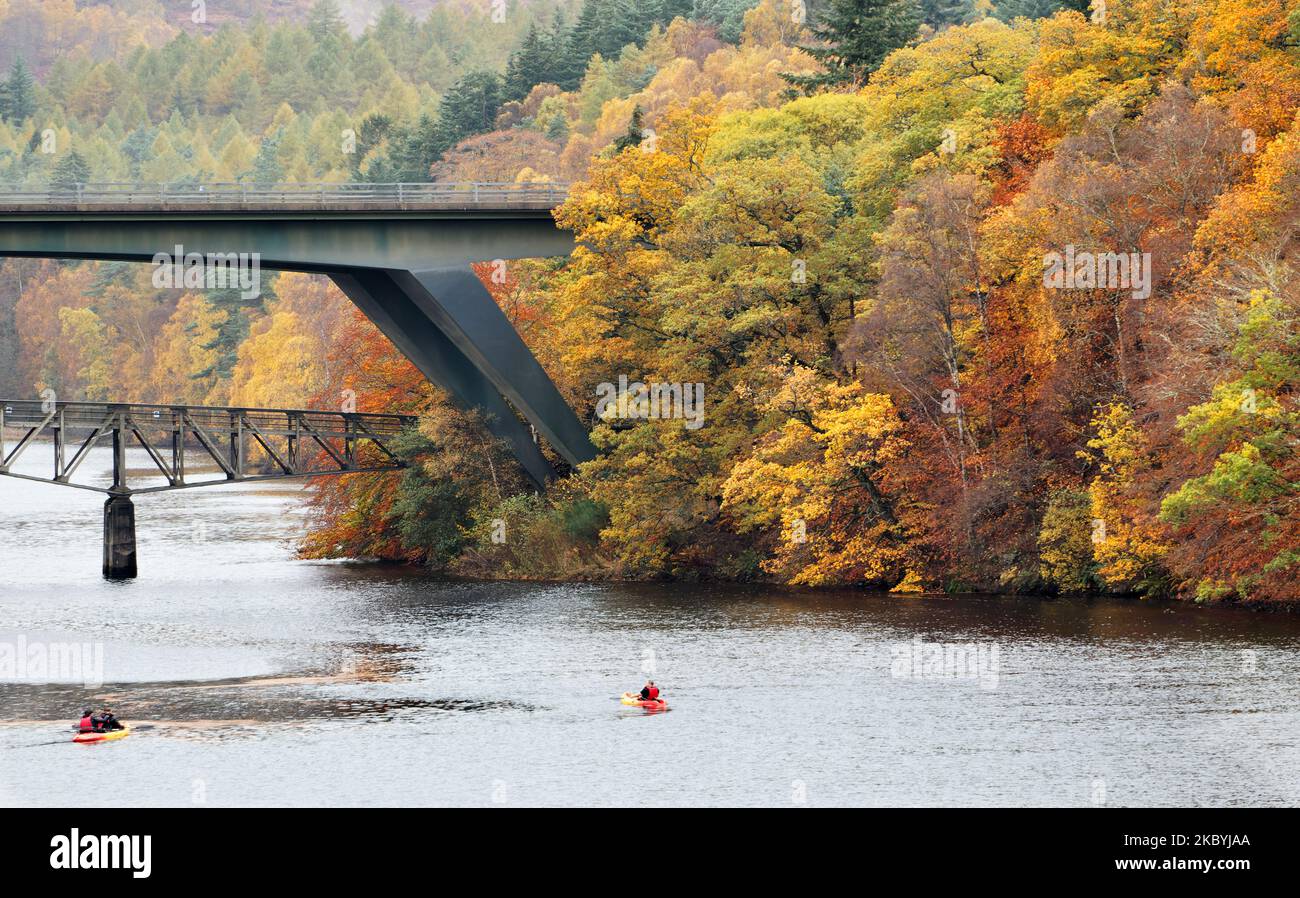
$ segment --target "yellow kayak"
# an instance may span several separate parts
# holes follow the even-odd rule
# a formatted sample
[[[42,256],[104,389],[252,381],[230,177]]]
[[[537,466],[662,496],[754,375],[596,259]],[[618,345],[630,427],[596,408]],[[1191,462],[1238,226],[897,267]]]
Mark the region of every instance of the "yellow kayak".
[[[85,744],[119,740],[127,737],[130,733],[130,727],[119,730],[104,732],[99,732],[79,733],[74,737],[73,742]]]

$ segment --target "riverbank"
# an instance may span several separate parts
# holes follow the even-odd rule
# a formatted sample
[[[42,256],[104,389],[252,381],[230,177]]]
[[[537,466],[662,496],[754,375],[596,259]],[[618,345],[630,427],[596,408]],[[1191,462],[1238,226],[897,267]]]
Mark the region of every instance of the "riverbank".
[[[740,588],[781,590],[794,594],[840,594],[856,588],[850,583],[819,586],[797,586],[769,580],[724,579],[701,572],[693,576],[646,578],[616,576],[617,565],[610,561],[607,571],[593,565],[573,576],[538,575],[532,576],[513,567],[506,573],[496,576],[481,555],[475,555],[470,565],[458,559],[449,566],[449,570],[431,571],[423,564],[379,558],[341,558],[333,560],[344,563],[373,564],[381,567],[432,573],[454,583],[523,583],[543,585],[586,584],[707,584]],[[920,589],[910,585],[884,593],[864,587],[858,589],[863,596],[887,595],[904,599],[946,598],[955,599],[995,596],[1053,601],[1063,600],[1136,602],[1159,607],[1229,608],[1287,614],[1300,614],[1300,601],[1259,597],[1243,600],[1226,597],[1209,600],[1190,594],[1167,594],[1146,596],[1132,592],[1109,592],[1018,591],[995,588],[945,591]]]

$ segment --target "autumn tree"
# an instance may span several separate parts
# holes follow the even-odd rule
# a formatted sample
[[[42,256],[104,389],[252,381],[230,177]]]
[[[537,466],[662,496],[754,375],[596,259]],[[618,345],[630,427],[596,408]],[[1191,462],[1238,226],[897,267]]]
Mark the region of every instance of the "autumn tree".
[[[239,406],[305,408],[314,399],[320,398],[333,378],[330,366],[334,361],[330,350],[337,331],[350,308],[347,300],[328,279],[318,275],[283,273],[277,280],[275,298],[269,302],[266,311],[252,323],[248,337],[239,344],[237,361],[232,371],[231,402]],[[342,397],[330,397],[329,407],[339,407]]]
[[[1151,495],[1152,481],[1158,482],[1160,457],[1151,444],[1151,438],[1138,427],[1133,410],[1122,402],[1114,402],[1098,409],[1094,418],[1095,436],[1087,442],[1088,452],[1081,454],[1096,464],[1097,473],[1088,485],[1089,509],[1090,558],[1098,562],[1096,573],[1113,591],[1158,594],[1168,591],[1168,581],[1165,558],[1169,550],[1167,532],[1157,519],[1158,505]]]
[[[1300,309],[1292,289],[1284,297],[1258,291],[1252,298],[1231,353],[1235,370],[1217,385],[1210,400],[1191,407],[1177,422],[1184,440],[1209,469],[1185,482],[1161,502],[1160,518],[1176,528],[1177,544],[1169,555],[1176,570],[1193,584],[1197,598],[1290,599],[1299,596],[1300,546],[1300,466],[1295,448],[1300,436],[1300,414],[1292,401],[1300,387]]]
[[[864,362],[888,378],[889,386],[908,396],[918,423],[924,421],[964,491],[970,478],[969,457],[978,449],[979,441],[964,393],[970,358],[980,342],[990,336],[987,308],[989,286],[980,264],[978,231],[988,205],[988,188],[972,176],[951,177],[936,173],[917,183],[901,201],[888,228],[881,234],[882,276],[874,309],[861,320],[856,336]]]
[[[887,589],[901,584],[911,568],[911,544],[899,497],[888,487],[885,471],[908,450],[900,421],[889,397],[865,392],[858,384],[827,388],[809,369],[794,369],[784,389],[767,406],[784,417],[784,423],[733,468],[722,488],[723,507],[742,532],[767,529],[773,554],[763,567],[786,582],[815,586],[842,582]]]

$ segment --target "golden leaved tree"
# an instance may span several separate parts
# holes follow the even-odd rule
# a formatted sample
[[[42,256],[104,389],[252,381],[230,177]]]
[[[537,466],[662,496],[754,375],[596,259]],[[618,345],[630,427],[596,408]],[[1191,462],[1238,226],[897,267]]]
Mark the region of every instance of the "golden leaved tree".
[[[908,529],[900,510],[900,500],[889,492],[884,470],[909,449],[893,401],[886,395],[866,392],[858,383],[826,388],[808,369],[794,369],[782,391],[769,406],[788,415],[783,425],[758,444],[753,453],[734,467],[723,487],[724,508],[742,532],[769,531],[778,526],[781,532],[773,556],[763,567],[791,583],[815,586],[842,582],[891,589],[904,580],[911,568]]]

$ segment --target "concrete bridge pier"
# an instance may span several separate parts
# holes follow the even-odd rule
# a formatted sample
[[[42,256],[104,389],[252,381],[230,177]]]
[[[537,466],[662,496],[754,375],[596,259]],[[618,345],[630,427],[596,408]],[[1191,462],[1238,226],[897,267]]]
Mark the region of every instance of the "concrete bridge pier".
[[[104,504],[104,535],[103,578],[115,580],[132,579],[137,577],[136,540],[134,506],[129,495],[112,495]]]

